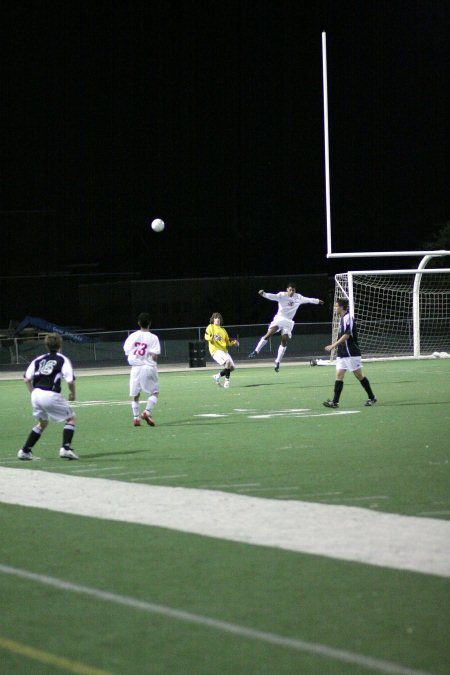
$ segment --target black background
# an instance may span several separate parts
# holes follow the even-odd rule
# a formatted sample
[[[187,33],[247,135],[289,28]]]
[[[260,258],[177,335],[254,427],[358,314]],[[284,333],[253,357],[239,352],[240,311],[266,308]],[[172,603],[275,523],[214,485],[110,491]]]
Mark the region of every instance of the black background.
[[[321,32],[327,32],[333,247],[335,251],[420,250],[449,216],[450,152],[449,4],[444,1],[307,2],[284,0],[106,2],[17,2],[8,5],[3,23],[6,68],[3,89],[2,274],[7,276],[72,271],[137,273],[143,279],[328,273],[349,269],[348,261],[326,261]],[[147,225],[156,216],[167,222],[163,234],[152,233]],[[363,266],[381,267],[383,262],[367,260]]]

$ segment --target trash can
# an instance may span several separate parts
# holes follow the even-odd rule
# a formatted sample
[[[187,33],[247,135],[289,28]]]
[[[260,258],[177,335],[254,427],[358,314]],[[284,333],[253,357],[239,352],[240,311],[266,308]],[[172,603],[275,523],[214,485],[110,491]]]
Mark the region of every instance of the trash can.
[[[204,342],[201,341],[189,342],[189,368],[200,367],[206,367],[205,346]]]

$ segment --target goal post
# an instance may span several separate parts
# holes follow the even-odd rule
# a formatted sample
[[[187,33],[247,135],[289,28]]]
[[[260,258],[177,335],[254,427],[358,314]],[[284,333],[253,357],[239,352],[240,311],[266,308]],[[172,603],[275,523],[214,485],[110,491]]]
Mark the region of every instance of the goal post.
[[[327,54],[326,33],[322,32],[323,121],[324,127],[325,189],[327,258],[351,258],[424,257],[417,269],[398,269],[363,271],[351,271],[335,276],[335,299],[348,297],[351,314],[355,317],[358,327],[358,337],[364,358],[417,358],[450,352],[450,268],[424,269],[431,258],[449,256],[450,250],[422,250],[337,252],[332,248],[329,136]],[[339,318],[333,313],[332,332],[332,342],[336,341],[339,328]],[[332,351],[331,360],[336,355]]]
[[[426,269],[420,266],[416,269],[353,271],[335,275],[335,301],[340,298],[348,298],[350,314],[356,318],[358,330],[358,339],[364,358],[420,358],[429,357],[437,353],[450,353],[450,268]],[[334,313],[332,327],[332,341],[336,341],[339,328],[339,319]]]
[[[324,142],[325,207],[326,223],[326,255],[327,259],[345,258],[404,257],[412,257],[432,255],[450,255],[450,251],[445,249],[439,250],[404,250],[400,251],[338,252],[333,250],[332,241],[331,206],[330,156],[329,145],[329,112],[327,51],[327,43],[326,32],[322,31],[322,76],[323,98],[323,120]]]

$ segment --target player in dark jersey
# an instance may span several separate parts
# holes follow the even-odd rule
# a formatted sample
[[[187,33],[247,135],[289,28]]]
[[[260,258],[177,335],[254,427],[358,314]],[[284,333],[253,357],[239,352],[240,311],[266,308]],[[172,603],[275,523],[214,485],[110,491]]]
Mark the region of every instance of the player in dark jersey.
[[[31,394],[31,399],[33,415],[37,420],[25,443],[16,456],[21,460],[39,459],[33,456],[32,449],[37,442],[48,425],[49,418],[58,421],[64,421],[63,438],[62,446],[59,452],[59,457],[75,461],[78,457],[70,446],[75,431],[75,416],[70,406],[61,393],[61,385],[62,379],[66,380],[69,390],[68,401],[75,401],[75,378],[72,365],[69,359],[60,352],[62,341],[61,335],[54,333],[49,333],[45,339],[49,352],[34,359],[28,367],[24,375],[24,381]]]
[[[348,299],[338,299],[335,304],[335,310],[340,318],[340,324],[337,341],[325,347],[326,351],[330,352],[337,347],[336,370],[336,379],[334,387],[334,395],[332,400],[328,400],[323,403],[324,406],[330,408],[338,408],[340,398],[344,384],[344,377],[347,370],[352,371],[363,387],[368,396],[365,406],[372,406],[378,401],[372,390],[368,379],[362,374],[361,351],[358,344],[356,322],[350,315],[348,311]]]

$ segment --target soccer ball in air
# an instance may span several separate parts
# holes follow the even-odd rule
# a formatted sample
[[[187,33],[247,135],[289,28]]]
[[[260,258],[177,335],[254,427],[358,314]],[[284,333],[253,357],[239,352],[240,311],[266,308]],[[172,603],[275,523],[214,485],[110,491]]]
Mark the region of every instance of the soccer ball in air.
[[[151,226],[152,230],[159,233],[163,231],[165,227],[165,225],[164,221],[158,218],[152,221]]]

